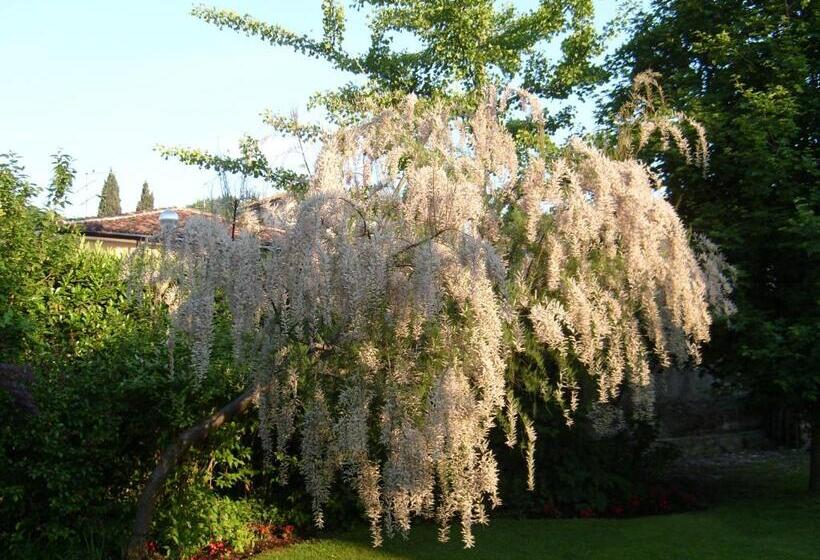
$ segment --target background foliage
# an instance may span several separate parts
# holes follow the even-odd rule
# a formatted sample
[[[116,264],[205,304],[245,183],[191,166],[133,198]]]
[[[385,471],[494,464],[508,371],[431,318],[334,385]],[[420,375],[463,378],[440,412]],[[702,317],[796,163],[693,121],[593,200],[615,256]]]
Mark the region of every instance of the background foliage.
[[[670,198],[689,225],[718,243],[739,273],[735,295],[738,313],[716,336],[706,363],[725,381],[749,388],[760,403],[802,411],[817,424],[820,420],[820,275],[820,197],[818,163],[819,98],[818,21],[816,3],[803,1],[657,0],[631,22],[631,38],[611,61],[611,69],[623,80],[650,68],[662,75],[668,103],[701,121],[707,129],[712,152],[709,172],[702,177],[673,155],[648,152],[644,155],[662,160]],[[615,91],[610,109],[615,109],[627,94],[624,86]]]

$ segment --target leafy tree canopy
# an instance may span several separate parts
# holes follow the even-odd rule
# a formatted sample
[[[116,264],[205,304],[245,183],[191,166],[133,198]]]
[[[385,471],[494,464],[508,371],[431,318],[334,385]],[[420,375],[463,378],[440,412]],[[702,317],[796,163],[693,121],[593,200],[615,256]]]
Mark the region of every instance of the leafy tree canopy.
[[[523,12],[509,6],[499,8],[492,0],[460,0],[445,2],[438,0],[356,0],[355,9],[370,9],[371,44],[365,53],[353,54],[344,49],[345,17],[343,4],[334,0],[323,0],[323,33],[320,38],[294,33],[276,24],[265,23],[248,15],[240,15],[232,11],[200,6],[193,10],[194,15],[221,28],[229,28],[328,62],[337,68],[365,78],[382,91],[397,91],[424,96],[450,91],[454,86],[466,91],[479,90],[495,79],[507,81],[520,76],[528,90],[552,98],[566,98],[575,88],[587,89],[602,78],[602,70],[591,63],[592,56],[600,52],[601,42],[593,26],[593,8],[591,0],[542,0],[535,9]],[[561,59],[552,62],[544,53],[543,44],[563,35]],[[396,46],[403,33],[415,39],[416,49]]]
[[[801,410],[814,417],[816,438],[820,436],[820,348],[820,194],[817,164],[820,109],[816,6],[806,1],[668,0],[655,2],[632,22],[633,35],[612,60],[612,69],[624,79],[650,68],[663,75],[668,102],[704,123],[712,148],[710,171],[702,178],[675,159],[666,157],[667,183],[671,199],[692,228],[708,235],[723,247],[728,258],[738,269],[736,299],[739,312],[713,346],[711,364],[723,379],[740,383],[763,401]],[[617,107],[626,93],[626,87],[616,91],[612,107]],[[820,489],[820,467],[816,467],[816,485]]]
[[[585,94],[605,77],[604,70],[591,61],[602,52],[602,37],[593,27],[593,5],[591,0],[541,0],[535,8],[525,12],[509,6],[499,7],[492,0],[355,0],[353,9],[368,10],[371,41],[366,51],[352,54],[344,46],[346,23],[344,4],[333,0],[322,1],[322,35],[318,37],[295,33],[275,23],[269,23],[225,9],[203,6],[194,7],[193,15],[211,24],[253,36],[276,46],[288,47],[301,54],[323,60],[359,79],[337,90],[315,94],[309,105],[326,109],[330,122],[346,125],[383,106],[397,106],[408,93],[424,98],[464,98],[472,108],[478,99],[474,94],[493,84],[518,80],[531,94],[548,99],[565,99],[572,93]],[[304,173],[295,173],[284,168],[270,169],[255,140],[247,137],[241,142],[239,158],[227,157],[188,148],[159,147],[162,155],[207,169],[215,169],[263,179],[275,187],[303,194],[310,171],[306,164]],[[300,142],[319,139],[322,129],[290,117],[266,114],[263,120],[278,132],[295,137]],[[547,116],[546,127],[553,130],[568,123],[571,113],[563,109]],[[548,57],[545,45],[560,38],[560,56],[555,61]]]

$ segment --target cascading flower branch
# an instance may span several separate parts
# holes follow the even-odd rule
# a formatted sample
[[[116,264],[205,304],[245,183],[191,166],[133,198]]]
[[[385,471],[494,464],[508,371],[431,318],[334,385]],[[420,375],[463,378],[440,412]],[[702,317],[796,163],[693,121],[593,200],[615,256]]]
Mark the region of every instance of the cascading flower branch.
[[[415,515],[436,518],[443,541],[457,520],[465,547],[474,546],[472,525],[487,522],[487,509],[498,504],[498,468],[488,440],[500,417],[507,417],[508,442],[514,446],[520,421],[533,485],[535,430],[531,419],[519,412],[505,371],[515,348],[504,333],[530,332],[568,366],[553,391],[566,401],[568,419],[578,399],[571,364],[585,368],[598,383],[598,400],[611,403],[626,387],[646,411],[651,407],[650,359],[697,357],[698,346],[709,337],[708,296],[723,297],[726,285],[713,282],[699,260],[675,211],[658,193],[658,179],[638,161],[615,161],[581,141],[572,141],[559,159],[547,162],[533,149],[521,165],[514,141],[501,120],[508,97],[518,98],[538,119],[540,109],[523,91],[497,97],[492,93],[470,118],[453,115],[445,104],[417,104],[414,98],[355,127],[341,129],[326,138],[309,189],[285,221],[286,227],[263,249],[246,233],[231,241],[218,224],[191,219],[181,240],[167,246],[165,273],[152,276],[173,296],[174,332],[190,337],[196,369],[206,376],[215,298],[223,297],[233,317],[235,356],[253,371],[265,447],[286,449],[299,431],[299,462],[319,527],[323,526],[323,510],[339,474],[356,490],[371,525],[374,546],[382,543],[382,532],[406,534]],[[524,258],[509,266],[512,243],[506,234],[513,209],[525,216]]]

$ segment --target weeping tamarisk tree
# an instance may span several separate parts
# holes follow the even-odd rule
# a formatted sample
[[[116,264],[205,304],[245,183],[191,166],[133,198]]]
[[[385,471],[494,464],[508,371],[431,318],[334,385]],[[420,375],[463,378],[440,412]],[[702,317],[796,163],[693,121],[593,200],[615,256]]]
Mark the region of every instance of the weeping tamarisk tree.
[[[709,337],[710,305],[724,306],[728,285],[718,251],[705,243],[699,252],[670,204],[664,199],[659,178],[643,164],[574,139],[557,159],[546,159],[536,147],[522,154],[501,118],[511,110],[532,115],[534,128],[544,134],[536,99],[521,91],[489,92],[471,115],[453,114],[445,102],[417,102],[414,97],[365,121],[327,134],[305,193],[282,231],[264,249],[249,231],[232,238],[224,226],[204,219],[190,219],[181,238],[166,238],[163,251],[137,253],[131,265],[133,278],[161,288],[172,315],[172,337],[188,339],[196,372],[207,376],[216,299],[224,298],[233,320],[235,360],[249,371],[246,390],[228,405],[186,432],[166,450],[140,498],[129,553],[138,556],[150,528],[157,492],[186,450],[233,417],[257,406],[263,445],[269,452],[299,441],[299,467],[312,500],[315,524],[323,527],[323,508],[339,475],[355,490],[370,524],[374,546],[386,535],[406,534],[415,516],[435,518],[444,541],[457,521],[465,547],[474,546],[473,525],[488,521],[488,509],[498,504],[498,467],[488,442],[491,431],[504,424],[509,446],[523,445],[533,486],[535,430],[531,419],[517,406],[505,365],[527,335],[559,357],[559,381],[546,388],[563,400],[570,423],[579,399],[578,370],[590,376],[605,425],[615,423],[626,394],[632,410],[652,414],[652,365],[697,359],[699,346]],[[681,122],[672,118],[654,131],[681,138],[680,149],[690,151]]]

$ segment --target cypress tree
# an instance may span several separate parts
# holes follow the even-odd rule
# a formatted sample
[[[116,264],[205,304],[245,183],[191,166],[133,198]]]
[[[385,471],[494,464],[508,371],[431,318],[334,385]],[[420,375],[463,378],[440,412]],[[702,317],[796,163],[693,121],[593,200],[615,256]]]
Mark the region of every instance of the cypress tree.
[[[154,196],[152,192],[149,188],[147,181],[145,181],[142,186],[141,196],[138,203],[136,207],[136,212],[142,212],[149,211],[154,209]]]
[[[112,171],[110,171],[104,183],[100,197],[100,200],[97,217],[115,216],[122,213],[121,208],[118,183]]]

